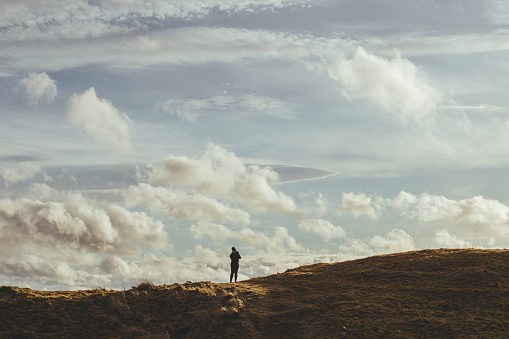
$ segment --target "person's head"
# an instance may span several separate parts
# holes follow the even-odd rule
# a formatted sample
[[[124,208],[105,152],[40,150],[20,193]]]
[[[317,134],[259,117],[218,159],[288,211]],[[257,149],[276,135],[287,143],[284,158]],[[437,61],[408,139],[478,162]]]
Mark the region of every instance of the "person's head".
[[[236,252],[236,248],[234,247],[232,247],[232,252]]]

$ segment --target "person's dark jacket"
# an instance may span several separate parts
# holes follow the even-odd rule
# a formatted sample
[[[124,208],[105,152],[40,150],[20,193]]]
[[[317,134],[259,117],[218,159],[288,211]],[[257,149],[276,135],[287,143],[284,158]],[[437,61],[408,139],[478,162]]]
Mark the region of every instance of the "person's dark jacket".
[[[240,253],[238,252],[233,252],[230,254],[231,264],[231,265],[235,265],[238,266],[239,264],[239,259],[241,259]]]

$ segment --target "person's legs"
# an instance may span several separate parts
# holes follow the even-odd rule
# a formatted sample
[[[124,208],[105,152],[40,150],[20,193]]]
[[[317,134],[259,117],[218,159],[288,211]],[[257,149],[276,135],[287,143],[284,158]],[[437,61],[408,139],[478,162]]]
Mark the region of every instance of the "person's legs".
[[[230,277],[230,281],[231,283],[234,275],[235,277],[235,282],[237,282],[237,277],[238,267],[240,266],[236,265],[231,265],[231,272]]]

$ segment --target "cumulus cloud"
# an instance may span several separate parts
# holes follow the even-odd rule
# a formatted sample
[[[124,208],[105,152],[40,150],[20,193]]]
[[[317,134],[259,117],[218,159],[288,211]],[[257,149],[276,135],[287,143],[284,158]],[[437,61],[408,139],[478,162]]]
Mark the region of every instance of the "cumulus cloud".
[[[21,87],[24,91],[24,98],[31,104],[45,103],[49,103],[54,101],[57,95],[57,88],[56,81],[50,78],[48,74],[44,73],[36,73],[30,72],[28,76],[24,77],[20,82]]]
[[[414,196],[407,193],[400,193],[395,199],[397,207],[402,210],[402,214],[415,218],[421,222],[431,222],[447,220],[453,220],[458,226],[467,227],[476,232],[493,231],[500,235],[509,233],[509,207],[496,200],[488,199],[481,196],[476,196],[472,198],[459,200],[452,200],[445,197],[424,193],[419,196]]]
[[[299,229],[306,232],[314,233],[321,236],[325,240],[329,240],[333,238],[342,238],[346,236],[346,232],[339,226],[335,226],[327,220],[321,219],[304,219],[299,224]]]
[[[74,285],[79,279],[79,274],[74,270],[67,263],[58,261],[49,261],[36,255],[24,255],[17,258],[9,257],[0,261],[0,275],[13,277],[34,279],[43,284],[59,282],[65,285]]]
[[[149,182],[162,184],[168,187],[177,187],[194,190],[205,195],[229,200],[243,204],[256,211],[265,211],[269,210],[290,215],[295,214],[296,206],[292,198],[273,188],[272,184],[277,183],[279,179],[278,174],[270,168],[244,164],[240,158],[218,146],[210,144],[201,159],[192,159],[182,156],[171,156],[165,159],[161,166],[153,166],[149,174]]]
[[[404,121],[414,120],[418,121],[435,111],[436,106],[440,99],[439,93],[428,84],[415,65],[408,60],[403,58],[398,54],[391,60],[369,54],[360,46],[351,60],[341,59],[329,70],[330,77],[340,82],[344,86],[343,95],[348,99],[363,99],[367,100]]]
[[[369,256],[379,254],[395,253],[414,250],[416,249],[414,239],[404,231],[400,229],[394,229],[385,236],[376,235],[370,238],[364,240],[355,238],[351,238],[347,239],[346,244],[339,247],[340,253],[353,254],[361,256]]]
[[[131,146],[131,137],[133,133],[133,126],[131,121],[125,113],[119,111],[113,106],[111,102],[105,99],[98,98],[94,88],[92,87],[80,95],[75,93],[70,99],[67,112],[67,116],[70,123],[83,131],[88,136],[98,143],[109,146],[122,151],[127,151]]]
[[[154,187],[149,184],[141,183],[136,186],[130,186],[126,193],[126,200],[127,206],[146,206],[153,212],[181,219],[187,219],[197,221],[224,222],[234,222],[244,224],[250,224],[250,214],[242,210],[230,207],[216,200],[201,194],[192,194],[164,187]]]
[[[448,222],[448,226],[460,227],[478,234],[484,233],[498,235],[509,235],[509,206],[498,201],[479,196],[458,200],[449,199],[444,196],[425,193],[417,195],[402,191],[394,199],[383,199],[376,197],[377,202],[374,208],[370,201],[371,197],[349,193],[343,194],[343,211],[359,215],[371,215],[379,217],[384,209],[392,207],[403,216],[424,223]]]
[[[243,111],[247,111],[260,112],[264,114],[275,115],[282,115],[291,112],[287,103],[266,97],[262,97],[252,94],[246,94],[237,97],[225,95],[223,96],[216,96],[204,99],[170,99],[157,104],[164,112],[188,121],[194,122],[199,115],[208,110],[213,110],[215,111],[227,109],[233,109]]]
[[[295,251],[302,251],[303,247],[296,242],[295,238],[291,236],[286,228],[280,226],[274,227],[274,236],[269,236],[264,233],[255,231],[249,228],[243,228],[239,230],[231,230],[223,225],[205,222],[201,222],[191,226],[190,231],[191,235],[196,239],[200,239],[206,236],[210,237],[216,242],[223,242],[229,239],[235,239],[238,241],[251,248],[265,248],[275,252],[284,252],[289,249]]]
[[[352,192],[348,193],[343,193],[342,200],[342,209],[343,213],[352,214],[355,216],[366,216],[373,220],[378,220],[380,216],[379,207],[375,208],[372,203],[372,198],[367,196],[364,194],[356,194]]]
[[[407,209],[418,202],[418,198],[415,196],[409,193],[402,191],[392,200],[392,205],[396,208],[400,210],[405,210]]]
[[[108,254],[133,255],[140,254],[142,245],[154,248],[159,248],[168,244],[169,236],[164,230],[162,222],[151,217],[141,212],[132,212],[118,206],[111,205],[106,209],[99,207],[91,200],[85,198],[79,194],[58,192],[43,184],[36,184],[33,191],[34,196],[18,199],[0,199],[0,240],[4,245],[0,250],[3,256],[18,256],[26,254],[31,254],[50,259],[66,256],[68,260],[85,260],[86,255],[101,254]]]
[[[0,175],[4,180],[6,184],[11,184],[25,181],[33,179],[37,173],[41,172],[41,168],[33,163],[26,162],[18,163],[18,166],[13,168],[0,168]]]
[[[474,247],[473,243],[464,240],[458,239],[455,237],[449,234],[447,230],[443,229],[436,230],[435,241],[439,246],[447,248],[472,248]]]

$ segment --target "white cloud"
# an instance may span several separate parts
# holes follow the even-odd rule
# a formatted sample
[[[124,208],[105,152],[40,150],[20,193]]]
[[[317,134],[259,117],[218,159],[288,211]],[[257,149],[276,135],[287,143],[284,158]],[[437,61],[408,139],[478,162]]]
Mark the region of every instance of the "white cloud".
[[[491,19],[494,24],[506,25],[509,20],[509,5],[506,1],[502,0],[489,0],[485,2],[487,11],[486,12],[488,18]]]
[[[18,260],[11,258],[0,264],[0,272],[4,274],[9,271],[10,275],[21,276],[28,276],[49,277],[61,280],[67,283],[74,280],[76,276],[75,272],[67,264],[59,262],[52,263],[33,255],[26,255]]]
[[[415,65],[408,60],[400,57],[399,53],[391,60],[369,54],[359,46],[352,60],[340,59],[329,71],[330,77],[338,81],[344,86],[343,95],[350,99],[366,99],[385,111],[396,115],[398,119],[404,121],[415,120],[419,121],[428,115],[434,113],[436,106],[440,99],[438,92],[429,85],[420,73]]]
[[[192,122],[196,121],[197,117],[206,111],[211,110],[215,112],[219,110],[226,110],[249,111],[258,112],[269,115],[276,115],[280,116],[288,114],[291,111],[288,103],[280,101],[267,97],[261,97],[254,94],[246,94],[237,97],[227,95],[210,97],[205,99],[170,99],[156,104],[166,113]]]
[[[2,40],[6,41],[74,39],[81,39],[91,37],[95,38],[104,36],[144,30],[146,26],[146,20],[161,21],[170,18],[189,19],[202,17],[213,11],[220,11],[229,13],[238,12],[254,12],[260,10],[269,10],[308,2],[299,0],[224,0],[178,1],[139,0],[92,2],[84,0],[78,0],[70,2],[63,2],[56,0],[47,0],[42,4],[35,3],[29,0],[20,0],[2,5],[2,13],[0,13],[0,27],[3,31]]]
[[[375,208],[372,204],[372,198],[367,196],[364,194],[356,194],[352,192],[348,193],[343,193],[342,202],[342,209],[343,213],[352,214],[355,216],[368,216],[372,220],[378,220],[380,216],[380,211],[379,213],[380,205]]]
[[[54,101],[57,95],[57,88],[56,81],[50,78],[48,74],[44,73],[36,73],[30,72],[28,76],[24,77],[21,81],[20,84],[24,91],[24,97],[29,103],[34,104],[42,103],[44,102],[49,103]]]
[[[322,194],[320,192],[315,200],[315,201],[317,205],[317,211],[319,215],[323,215],[323,214],[327,213],[328,209],[330,208],[331,204],[327,198]]]
[[[280,33],[264,30],[255,30],[215,27],[186,27],[163,29],[151,32],[133,33],[127,35],[107,37],[101,39],[87,38],[72,40],[39,41],[23,40],[17,44],[15,49],[0,50],[0,57],[4,58],[10,69],[29,69],[34,68],[50,70],[59,70],[93,64],[113,64],[117,67],[134,68],[138,69],[147,65],[184,63],[189,64],[200,64],[213,62],[228,63],[246,59],[268,60],[273,59],[285,59],[298,61],[321,58],[336,58],[341,51],[352,51],[354,43],[345,39],[328,39],[306,35]],[[34,55],[44,55],[43,59]]]
[[[154,248],[160,248],[168,244],[168,234],[164,231],[162,222],[154,219],[142,212],[132,212],[118,206],[110,205],[105,209],[98,206],[92,201],[78,194],[58,192],[43,184],[33,185],[32,194],[35,196],[18,199],[0,199],[0,241],[5,245],[0,248],[3,257],[18,256],[26,254],[32,254],[48,259],[66,257],[70,262],[74,260],[84,261],[86,257],[96,254],[108,254],[135,255],[140,253],[142,245]]]
[[[194,239],[200,239],[206,236],[212,238],[215,242],[222,243],[229,239],[235,239],[238,241],[251,248],[266,248],[273,252],[302,251],[303,247],[289,234],[286,228],[280,226],[274,227],[274,236],[269,236],[261,232],[255,231],[249,228],[243,228],[239,230],[232,230],[222,225],[208,222],[201,222],[191,226],[190,232]]]
[[[304,219],[299,224],[299,229],[306,232],[314,233],[321,236],[325,240],[329,240],[335,238],[342,238],[346,236],[346,232],[339,226],[335,226],[327,220],[321,219]]]
[[[37,173],[41,172],[41,168],[33,163],[26,162],[18,163],[18,166],[14,168],[0,168],[0,176],[2,176],[4,180],[7,184],[11,184],[15,183],[29,180],[34,178]]]
[[[467,227],[476,232],[495,232],[499,235],[509,234],[509,207],[496,200],[488,199],[481,196],[476,196],[472,198],[459,200],[452,200],[445,197],[424,193],[417,197],[405,193],[407,203],[403,205],[397,203],[403,214],[415,218],[421,222],[433,222],[447,220],[453,220],[456,224],[462,227]],[[401,192],[398,197],[402,196]]]
[[[488,199],[481,196],[476,196],[472,198],[457,200],[449,199],[443,196],[423,193],[418,196],[402,191],[393,199],[386,199],[374,198],[378,200],[378,207],[372,208],[370,201],[371,198],[364,195],[357,196],[351,193],[344,193],[347,202],[345,211],[345,204],[342,211],[360,215],[367,214],[373,214],[379,217],[384,209],[392,207],[399,212],[402,216],[416,220],[422,223],[427,223],[448,222],[448,227],[459,227],[464,229],[468,229],[478,235],[505,235],[509,234],[509,206],[506,205],[496,200]],[[454,221],[451,225],[450,221]]]
[[[206,195],[226,199],[243,204],[256,211],[265,211],[269,210],[291,215],[295,214],[296,206],[292,198],[273,188],[272,184],[278,182],[279,178],[278,174],[270,168],[244,164],[240,158],[218,146],[210,144],[201,159],[191,159],[187,157],[169,156],[161,166],[153,166],[150,172],[150,182],[154,183],[163,184],[169,187],[178,187],[193,190]]]
[[[399,229],[394,229],[385,236],[376,235],[365,240],[353,238],[347,239],[347,244],[339,246],[340,253],[351,254],[355,254],[361,256],[369,256],[379,254],[395,253],[416,250],[415,246],[414,239],[404,231]]]
[[[79,128],[87,135],[97,142],[114,148],[123,151],[127,151],[131,146],[131,137],[133,133],[133,129],[132,122],[126,114],[119,111],[107,100],[98,98],[94,88],[92,87],[80,95],[74,94],[71,98],[68,107],[67,116],[70,123]]]
[[[198,221],[223,222],[234,222],[244,224],[250,224],[250,214],[242,210],[230,207],[216,200],[200,194],[190,194],[177,190],[171,189],[164,187],[154,187],[149,184],[140,183],[138,186],[130,186],[127,191],[126,196],[126,200],[127,206],[132,206],[143,205],[148,207],[151,211],[173,217]]]
[[[405,210],[412,206],[412,205],[417,203],[418,199],[417,197],[409,193],[402,191],[392,200],[392,205],[396,208],[401,210]]]
[[[447,248],[472,248],[474,247],[473,243],[463,240],[458,239],[447,232],[448,231],[444,229],[440,229],[436,231],[435,240],[435,241],[439,246]]]
[[[182,119],[187,120],[191,122],[195,122],[199,112],[204,109],[210,108],[210,106],[207,102],[203,100],[187,99],[188,100],[180,99],[170,99],[163,102],[158,103],[157,106],[161,108],[164,112],[170,115],[178,117]]]
[[[234,238],[236,236],[235,232],[226,227],[226,226],[214,223],[206,222],[201,222],[196,224],[195,224],[190,227],[190,232],[193,238],[197,239],[201,239],[205,236],[209,236],[215,241],[225,240],[230,238]]]

